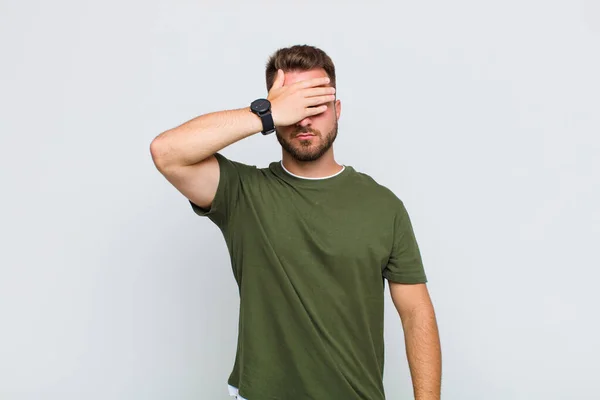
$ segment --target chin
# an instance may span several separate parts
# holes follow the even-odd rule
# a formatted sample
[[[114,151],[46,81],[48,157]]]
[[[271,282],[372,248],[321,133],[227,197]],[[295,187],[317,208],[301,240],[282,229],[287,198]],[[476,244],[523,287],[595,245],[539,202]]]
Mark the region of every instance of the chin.
[[[296,160],[300,162],[312,162],[317,160],[323,156],[315,153],[307,154],[301,154],[295,153],[297,154],[292,154],[292,157]]]

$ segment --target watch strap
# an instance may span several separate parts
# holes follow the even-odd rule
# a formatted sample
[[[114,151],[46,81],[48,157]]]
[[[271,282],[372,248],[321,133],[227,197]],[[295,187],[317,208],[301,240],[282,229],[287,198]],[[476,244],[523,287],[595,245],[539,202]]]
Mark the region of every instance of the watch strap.
[[[273,118],[270,110],[266,112],[261,114],[258,114],[261,119],[263,127],[262,134],[265,135],[269,134],[275,131],[275,127]]]

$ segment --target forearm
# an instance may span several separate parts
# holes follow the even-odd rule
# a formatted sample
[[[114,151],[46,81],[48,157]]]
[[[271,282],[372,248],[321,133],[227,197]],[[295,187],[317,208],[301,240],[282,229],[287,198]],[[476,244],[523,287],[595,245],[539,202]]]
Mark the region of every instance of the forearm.
[[[262,130],[262,123],[259,117],[254,114],[247,108],[215,112],[197,117],[179,126],[164,132],[156,137],[151,144],[151,150],[153,157],[157,163],[163,166],[178,165],[186,166],[195,164],[207,158],[225,147]]]
[[[426,305],[412,311],[403,322],[406,349],[408,361],[412,379],[415,396],[415,400],[436,400],[440,399],[441,393],[441,349],[437,324],[434,311],[432,305]]]

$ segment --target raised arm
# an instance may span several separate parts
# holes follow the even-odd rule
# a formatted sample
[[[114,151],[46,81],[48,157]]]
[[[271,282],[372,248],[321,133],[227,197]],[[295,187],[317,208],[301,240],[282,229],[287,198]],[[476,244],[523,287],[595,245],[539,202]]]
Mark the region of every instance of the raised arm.
[[[199,116],[181,125],[160,134],[151,142],[150,150],[154,164],[170,183],[192,202],[201,207],[208,208],[214,199],[220,178],[219,166],[214,154],[227,146],[263,130],[261,119],[247,108],[215,112]],[[280,69],[267,98],[271,103],[272,116],[276,127],[294,124],[306,117],[319,114],[326,110],[326,103],[330,101],[335,89],[328,87],[318,87],[329,82],[329,78],[316,78],[284,86],[284,73]]]

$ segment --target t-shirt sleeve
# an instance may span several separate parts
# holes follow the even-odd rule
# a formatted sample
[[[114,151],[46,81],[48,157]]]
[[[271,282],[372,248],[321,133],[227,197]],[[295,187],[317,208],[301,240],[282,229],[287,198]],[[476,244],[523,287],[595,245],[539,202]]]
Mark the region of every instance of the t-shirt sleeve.
[[[417,283],[427,283],[427,278],[424,269],[421,255],[409,215],[403,203],[400,201],[400,206],[396,214],[394,224],[394,238],[392,251],[387,265],[383,271],[383,276],[390,281],[400,283],[414,284]]]
[[[233,211],[238,203],[243,184],[243,180],[248,178],[257,167],[233,161],[218,153],[214,153],[218,162],[220,174],[218,185],[214,200],[209,208],[204,208],[197,205],[190,201],[189,202],[194,212],[200,216],[206,216],[218,226],[222,228],[227,224]]]

